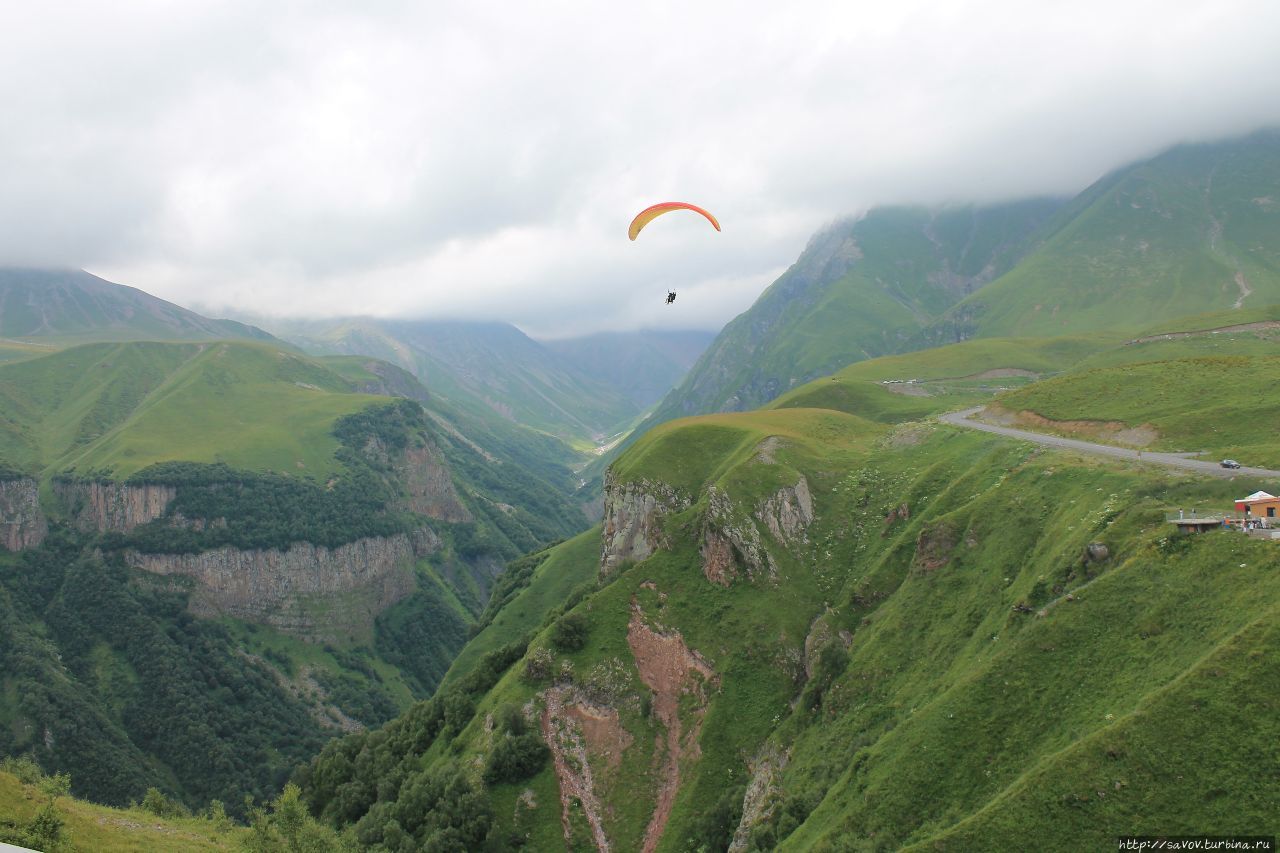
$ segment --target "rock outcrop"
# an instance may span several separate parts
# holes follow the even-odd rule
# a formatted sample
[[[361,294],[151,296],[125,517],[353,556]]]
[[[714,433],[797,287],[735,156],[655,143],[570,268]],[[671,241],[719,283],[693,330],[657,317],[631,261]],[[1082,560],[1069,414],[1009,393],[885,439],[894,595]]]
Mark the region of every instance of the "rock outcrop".
[[[736,575],[739,563],[753,578],[765,573],[776,576],[776,565],[772,556],[764,546],[755,524],[750,517],[740,518],[734,511],[734,504],[726,492],[715,486],[709,486],[707,509],[703,519],[700,552],[702,557],[704,574],[710,581],[727,587]]]
[[[952,554],[960,540],[960,531],[955,522],[949,519],[942,519],[922,528],[917,538],[915,555],[913,564],[917,571],[927,573],[946,566],[951,560]]]
[[[728,849],[729,853],[744,853],[749,849],[751,832],[754,827],[770,818],[781,802],[781,788],[782,774],[790,758],[790,753],[770,743],[750,766],[751,778],[744,796],[742,815]]]
[[[132,485],[114,482],[64,481],[54,484],[55,494],[64,502],[79,528],[101,532],[129,532],[138,526],[163,516],[176,495],[175,486],[152,484]]]
[[[665,547],[666,541],[660,524],[664,516],[689,508],[691,500],[666,484],[644,480],[617,483],[609,471],[605,479],[601,569],[602,574],[611,573],[622,561],[643,561],[660,547]]]
[[[735,505],[726,492],[714,485],[707,488],[707,510],[703,519],[700,551],[703,562],[703,571],[708,580],[726,586],[732,581],[741,566],[753,580],[765,576],[776,577],[778,569],[775,559],[764,543],[757,522],[770,532],[777,542],[785,546],[804,541],[804,532],[814,518],[812,500],[806,480],[801,478],[795,485],[781,489],[760,503],[751,515],[735,511]]]
[[[1110,555],[1110,551],[1106,544],[1099,542],[1091,542],[1084,548],[1083,560],[1085,563],[1106,561]]]
[[[127,556],[130,565],[155,574],[184,576],[195,581],[188,606],[194,614],[204,617],[228,616],[271,626],[302,639],[324,641],[367,634],[377,614],[412,593],[417,586],[411,570],[416,554],[431,545],[426,537],[401,534],[392,537],[363,539],[332,549],[296,542],[287,550],[241,550],[226,547],[194,554],[149,554],[130,551]]]
[[[405,508],[414,513],[425,517],[448,522],[463,523],[473,521],[473,515],[461,500],[455,487],[450,470],[438,450],[432,445],[424,445],[407,448],[394,463],[394,468],[406,491],[407,497]]]
[[[847,652],[853,641],[852,634],[844,630],[837,631],[832,625],[830,619],[830,610],[815,618],[805,639],[802,651],[802,660],[805,679],[812,678],[819,655],[824,647],[838,641]]]
[[[37,482],[29,477],[0,481],[0,545],[10,551],[17,551],[38,546],[44,539],[48,531],[47,520],[40,507]]]
[[[403,488],[405,497],[399,503],[399,508],[432,519],[457,523],[471,522],[475,519],[461,499],[454,484],[451,472],[439,449],[429,442],[412,443],[403,449],[390,450],[378,437],[370,437],[361,450],[364,454],[378,463],[379,467],[389,468]]]
[[[814,518],[813,503],[807,480],[801,476],[795,485],[782,488],[764,501],[755,513],[757,519],[763,522],[779,543],[788,544],[804,540],[804,532]]]

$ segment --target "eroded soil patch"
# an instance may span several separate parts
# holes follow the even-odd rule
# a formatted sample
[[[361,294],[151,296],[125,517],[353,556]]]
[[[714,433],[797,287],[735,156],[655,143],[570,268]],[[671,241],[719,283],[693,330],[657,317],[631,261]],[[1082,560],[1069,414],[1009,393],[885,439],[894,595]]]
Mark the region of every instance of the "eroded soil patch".
[[[1152,424],[1144,424],[1132,427],[1122,422],[1093,420],[1054,420],[1029,410],[1012,412],[997,405],[991,405],[978,414],[978,419],[989,423],[1041,432],[1047,432],[1077,438],[1086,438],[1101,442],[1137,448],[1147,447],[1159,439],[1159,432]]]
[[[541,729],[543,738],[552,753],[554,768],[558,780],[562,810],[562,826],[566,845],[573,850],[571,815],[575,801],[580,805],[588,823],[596,849],[604,853],[612,849],[603,828],[600,803],[595,792],[594,778],[588,756],[587,739],[579,719],[584,716],[577,707],[576,691],[571,687],[555,686],[545,692],[546,705],[541,716]]]
[[[642,849],[646,853],[654,852],[665,829],[680,786],[682,765],[699,757],[698,738],[708,702],[707,688],[716,682],[715,672],[702,657],[688,648],[679,632],[664,632],[651,627],[638,603],[633,599],[627,638],[642,682],[654,692],[653,714],[666,730],[665,743],[661,744],[656,755],[659,765],[659,783],[654,812],[645,832]],[[690,694],[694,699],[692,710],[687,713],[688,720],[682,721],[679,712],[681,697]]]

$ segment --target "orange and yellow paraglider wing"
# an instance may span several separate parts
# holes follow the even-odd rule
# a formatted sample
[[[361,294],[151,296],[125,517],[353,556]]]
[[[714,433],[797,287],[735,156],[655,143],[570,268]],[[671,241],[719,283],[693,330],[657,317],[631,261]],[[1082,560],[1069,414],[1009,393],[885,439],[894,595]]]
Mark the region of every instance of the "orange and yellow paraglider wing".
[[[718,232],[722,230],[716,218],[708,211],[698,206],[682,202],[666,202],[653,205],[640,212],[632,221],[628,230],[629,239],[634,241],[644,227],[657,217],[674,210],[689,210],[700,214],[706,218]]]

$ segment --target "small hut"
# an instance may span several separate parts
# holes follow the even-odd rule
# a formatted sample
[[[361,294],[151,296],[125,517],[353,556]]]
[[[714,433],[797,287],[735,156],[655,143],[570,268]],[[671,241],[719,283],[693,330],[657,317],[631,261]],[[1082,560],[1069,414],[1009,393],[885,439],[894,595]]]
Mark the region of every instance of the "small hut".
[[[1235,501],[1235,508],[1247,516],[1268,519],[1276,519],[1280,514],[1280,498],[1262,491],[1258,491],[1245,498]],[[1268,524],[1275,524],[1280,522],[1269,522]]]

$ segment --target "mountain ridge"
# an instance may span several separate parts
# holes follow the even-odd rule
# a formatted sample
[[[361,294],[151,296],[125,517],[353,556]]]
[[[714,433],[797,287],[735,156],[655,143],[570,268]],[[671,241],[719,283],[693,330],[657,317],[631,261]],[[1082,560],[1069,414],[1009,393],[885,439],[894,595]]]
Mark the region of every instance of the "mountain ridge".
[[[284,344],[265,331],[234,320],[214,320],[127,285],[113,283],[82,270],[48,268],[0,267],[0,337],[64,343],[140,340],[192,340],[243,339]]]

